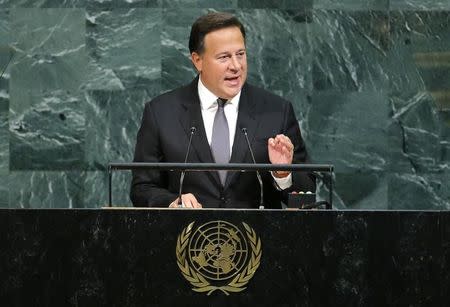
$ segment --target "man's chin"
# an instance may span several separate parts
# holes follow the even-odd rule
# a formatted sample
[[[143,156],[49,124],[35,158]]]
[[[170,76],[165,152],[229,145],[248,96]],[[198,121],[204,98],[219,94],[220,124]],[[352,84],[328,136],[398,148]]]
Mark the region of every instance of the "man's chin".
[[[224,95],[225,93],[227,97],[225,98],[230,99],[236,96],[241,90],[242,86],[238,86],[240,87],[235,87],[229,88],[229,87],[224,91]]]

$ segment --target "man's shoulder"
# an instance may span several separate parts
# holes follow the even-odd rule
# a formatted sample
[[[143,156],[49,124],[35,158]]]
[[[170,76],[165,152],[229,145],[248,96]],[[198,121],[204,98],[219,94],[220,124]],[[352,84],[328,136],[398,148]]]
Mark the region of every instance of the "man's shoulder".
[[[168,91],[160,94],[146,103],[154,108],[172,108],[186,101],[191,101],[196,94],[195,91],[196,91],[195,80],[190,83]]]
[[[161,94],[153,98],[149,103],[156,104],[158,104],[165,103],[163,104],[181,102],[179,101],[188,94],[190,85],[186,85],[168,91]]]

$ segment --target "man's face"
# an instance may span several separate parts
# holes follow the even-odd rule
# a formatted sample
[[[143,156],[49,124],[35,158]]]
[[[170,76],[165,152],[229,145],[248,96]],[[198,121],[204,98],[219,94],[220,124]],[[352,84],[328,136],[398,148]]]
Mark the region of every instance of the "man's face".
[[[206,35],[204,39],[204,51],[200,54],[194,52],[191,54],[193,63],[200,74],[201,79],[204,85],[213,93],[221,98],[230,99],[237,95],[245,82],[247,75],[247,63],[245,45],[244,39],[238,27],[228,27],[211,32]]]

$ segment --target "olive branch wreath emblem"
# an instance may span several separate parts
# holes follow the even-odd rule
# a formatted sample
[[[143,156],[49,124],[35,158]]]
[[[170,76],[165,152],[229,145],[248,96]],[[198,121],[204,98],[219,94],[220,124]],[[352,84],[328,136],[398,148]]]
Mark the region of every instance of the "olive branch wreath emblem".
[[[193,286],[192,290],[199,292],[205,292],[209,295],[217,290],[221,291],[227,295],[231,292],[240,292],[246,289],[246,285],[254,275],[260,264],[262,252],[261,247],[261,240],[257,236],[254,230],[244,222],[242,222],[252,250],[250,259],[246,267],[227,284],[223,286],[217,286],[211,285],[209,281],[199,273],[198,273],[190,266],[186,257],[186,250],[193,227],[195,222],[192,222],[184,229],[178,237],[176,247],[176,252],[177,264],[180,269],[183,276]]]

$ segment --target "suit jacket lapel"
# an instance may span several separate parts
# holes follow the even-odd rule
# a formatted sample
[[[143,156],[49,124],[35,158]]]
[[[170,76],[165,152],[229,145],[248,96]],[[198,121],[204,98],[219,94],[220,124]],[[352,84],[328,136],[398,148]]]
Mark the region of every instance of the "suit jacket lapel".
[[[248,92],[245,86],[244,86],[241,93],[239,104],[238,119],[237,119],[235,136],[233,144],[232,155],[230,159],[230,163],[244,163],[246,160],[251,162],[251,156],[248,147],[242,128],[246,128],[250,144],[253,141],[257,127],[258,121],[254,114],[255,114],[256,102],[251,100],[248,96]],[[227,188],[237,177],[238,172],[229,172],[227,178],[224,188]],[[248,158],[246,158],[248,154]]]
[[[212,152],[208,143],[201,113],[201,107],[197,89],[198,83],[198,78],[197,76],[188,87],[188,90],[186,94],[186,99],[182,103],[182,111],[180,115],[180,121],[186,133],[187,137],[189,137],[191,132],[190,131],[191,127],[195,127],[196,131],[192,139],[191,152],[195,152],[198,158],[198,162],[207,163],[214,163]],[[220,179],[217,172],[206,172],[216,184],[220,185]],[[190,162],[194,161],[189,158]]]

